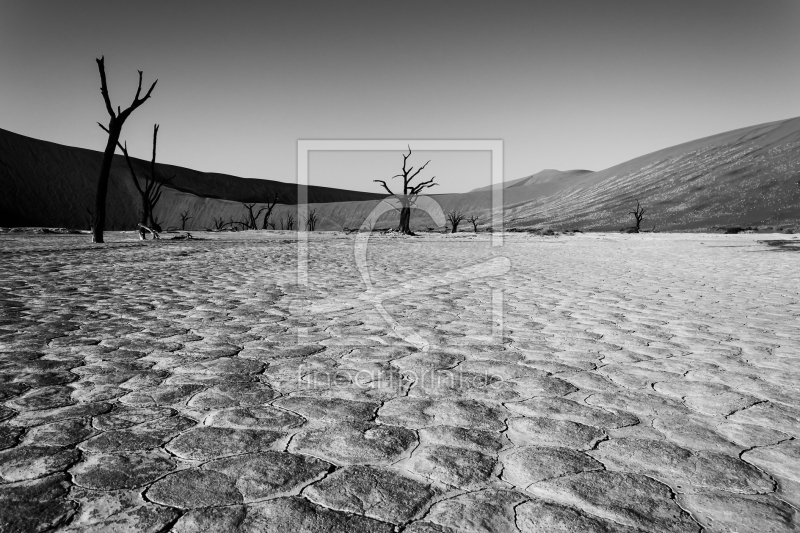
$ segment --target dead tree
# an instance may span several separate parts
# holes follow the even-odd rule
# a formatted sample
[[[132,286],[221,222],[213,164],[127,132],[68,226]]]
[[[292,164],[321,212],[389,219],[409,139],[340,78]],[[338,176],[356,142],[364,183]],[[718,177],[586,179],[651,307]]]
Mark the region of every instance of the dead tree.
[[[103,243],[103,233],[105,225],[107,191],[110,171],[114,155],[124,123],[131,114],[149,98],[158,80],[153,83],[143,98],[140,98],[143,72],[138,70],[139,80],[137,91],[132,104],[124,111],[118,105],[116,114],[112,106],[106,80],[106,76],[104,68],[104,56],[96,60],[99,69],[101,81],[101,91],[107,111],[110,117],[108,128],[108,137],[99,175],[95,206],[95,215],[92,230],[92,243]]]
[[[275,228],[274,225],[270,221],[273,210],[275,206],[279,201],[278,193],[276,193],[271,204],[268,199],[265,209],[266,211],[263,222],[262,229],[267,229],[270,225],[274,231]]]
[[[407,168],[407,161],[411,154],[411,150],[409,145],[409,153],[403,155],[403,162],[402,173],[395,175],[391,179],[399,177],[403,178],[402,194],[397,195],[391,191],[385,180],[372,180],[375,182],[380,183],[389,194],[396,197],[400,202],[401,206],[400,217],[400,222],[397,229],[400,233],[408,235],[415,235],[410,229],[410,223],[411,211],[414,199],[423,189],[438,185],[433,182],[435,175],[430,180],[422,182],[416,185],[412,185],[411,182],[430,162],[430,160],[415,171],[413,167]]]
[[[212,220],[214,225],[214,230],[218,231],[222,230],[226,224],[223,218],[222,217],[216,218],[218,217],[214,217]]]
[[[446,214],[446,220],[449,221],[452,227],[452,233],[457,233],[457,228],[460,222],[465,218],[461,211],[456,208]]]
[[[471,224],[472,222],[473,228],[475,233],[478,233],[478,226],[479,218],[481,218],[477,215],[472,215],[467,219]]]
[[[142,206],[140,223],[138,223],[140,239],[145,241],[145,229],[151,228],[159,232],[161,228],[154,215],[154,209],[161,197],[163,185],[173,180],[176,175],[161,181],[157,181],[155,166],[157,141],[157,136],[159,125],[154,125],[152,158],[150,165],[150,174],[144,176],[144,189],[140,184],[127,149],[127,143],[121,144],[117,141],[117,145],[123,153],[133,181],[141,197]],[[101,128],[108,133],[110,131],[99,122],[98,124]]]
[[[171,177],[161,181],[156,186],[156,168],[155,164],[156,158],[157,136],[159,125],[154,125],[153,144],[152,157],[150,167],[150,178],[146,181],[146,185],[149,186],[149,193],[147,187],[142,195],[147,194],[148,206],[148,214],[151,226],[160,232],[160,225],[155,217],[154,210],[156,205],[161,197],[163,185],[175,179],[176,175],[174,173]]]
[[[315,231],[315,228],[318,221],[318,216],[315,208],[309,212],[306,220],[306,224],[307,230],[312,232]]]
[[[283,218],[278,219],[282,230],[291,230],[294,228],[295,220],[291,214],[287,214],[285,222]],[[275,225],[271,223],[270,224],[274,230],[275,229]]]
[[[189,217],[189,212],[190,211],[187,210],[180,212],[179,216],[180,216],[182,224],[182,231],[185,231],[185,226],[187,221],[190,219],[195,218],[190,216]]]
[[[243,222],[241,223],[245,229],[250,230],[254,230],[258,229],[258,225],[257,220],[262,212],[267,208],[263,207],[254,214],[253,210],[256,204],[255,203],[249,204],[244,203],[243,205],[248,211]]]
[[[238,225],[242,227],[242,229],[248,229],[248,220],[245,219],[240,221],[235,221],[231,215],[229,219],[229,221],[224,225],[230,225],[232,231],[240,231],[238,230],[240,229],[235,226]]]
[[[628,213],[634,216],[636,224],[635,229],[637,233],[640,231],[641,221],[642,223],[644,213],[647,210],[643,207],[641,207],[639,202],[637,199],[637,204],[636,209]]]

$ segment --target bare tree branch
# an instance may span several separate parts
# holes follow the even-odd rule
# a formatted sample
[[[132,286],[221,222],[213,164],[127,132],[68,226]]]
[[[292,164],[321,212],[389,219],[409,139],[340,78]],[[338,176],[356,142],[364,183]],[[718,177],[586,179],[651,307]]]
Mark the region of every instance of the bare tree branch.
[[[421,183],[411,189],[411,194],[418,194],[422,189],[427,188],[438,185],[437,183],[433,183],[433,179],[434,180],[436,176],[433,176],[430,180]]]
[[[123,154],[132,177],[132,179],[137,189],[140,194],[145,194],[140,185],[128,153],[127,148],[127,142],[124,145],[117,141],[117,146],[119,147]],[[102,124],[98,122],[97,125],[107,133],[110,131]]]
[[[138,97],[140,93],[141,87],[141,83],[142,73],[143,72],[139,71],[139,87],[137,90],[137,94],[129,108],[121,112],[119,116],[128,116],[136,109],[143,104],[146,100],[150,98],[152,92],[158,81],[159,80],[155,80],[143,98],[139,99]]]
[[[123,152],[127,164],[131,174],[132,179],[137,189],[142,196],[144,193],[139,183],[139,181],[136,175],[131,161],[127,149],[127,142],[125,145],[120,147]]]
[[[262,229],[267,229],[271,225],[273,230],[275,229],[274,224],[271,223],[270,220],[273,210],[275,206],[279,201],[279,196],[276,192],[272,202],[267,201],[267,205],[261,210],[267,210],[263,220]]]
[[[161,196],[161,190],[164,185],[172,181],[177,175],[174,175],[166,179],[159,182],[152,193],[150,204],[151,208],[154,208]]]
[[[104,67],[104,56],[100,56],[102,57],[96,60],[100,72],[101,82],[101,91],[107,111],[113,120],[117,117],[114,112],[111,104]]]
[[[157,137],[159,126],[158,124],[154,124],[152,157],[150,168],[151,170],[150,181],[148,185],[148,192],[153,188],[156,181],[156,174],[155,167],[156,155]],[[141,71],[139,71],[140,79],[140,85],[141,83]],[[138,97],[138,90],[137,95]]]
[[[480,217],[477,215],[472,215],[467,219],[471,224],[472,222],[473,228],[475,233],[478,233],[478,222]]]
[[[138,100],[139,96],[141,92],[142,81],[143,75],[143,71],[139,70],[137,70],[139,79],[138,84],[137,91],[135,96],[134,101]]]
[[[96,60],[100,72],[101,82],[101,90],[107,110],[112,119],[120,118],[124,116],[126,118],[137,108],[143,104],[151,96],[152,92],[158,81],[159,80],[155,80],[143,98],[139,98],[142,86],[143,71],[137,70],[139,77],[137,91],[133,101],[129,108],[124,111],[118,106],[116,115],[110,101],[110,97],[107,85],[107,81],[104,66],[104,56]]]
[[[372,180],[375,182],[381,183],[382,185],[390,195],[394,195],[394,193],[390,190],[388,186],[384,180]]]
[[[157,194],[152,198],[151,203],[151,210],[160,199],[161,198],[162,192],[159,190]]]
[[[430,162],[430,160],[429,160],[421,167],[409,177],[407,181],[409,182],[421,172]],[[413,167],[408,170],[409,173],[413,170]]]

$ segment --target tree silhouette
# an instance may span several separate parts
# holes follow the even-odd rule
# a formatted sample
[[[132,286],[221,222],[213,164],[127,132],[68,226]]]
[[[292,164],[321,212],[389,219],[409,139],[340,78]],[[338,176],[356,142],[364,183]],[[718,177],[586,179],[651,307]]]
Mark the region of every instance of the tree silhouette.
[[[182,226],[182,230],[183,230],[187,229],[185,228],[186,222],[190,219],[195,218],[190,216],[189,217],[189,212],[190,211],[187,210],[180,212],[179,217],[180,215]]]
[[[635,209],[628,213],[634,216],[636,224],[635,228],[637,233],[639,232],[641,223],[643,219],[643,216],[646,210],[644,207],[641,207],[639,202],[637,199],[637,205]]]
[[[402,172],[392,177],[391,179],[399,177],[403,178],[403,183],[402,194],[398,195],[392,192],[384,180],[372,180],[381,184],[389,194],[396,197],[401,202],[400,222],[398,227],[398,231],[407,235],[415,235],[410,229],[410,222],[411,210],[414,199],[423,189],[438,185],[433,182],[435,175],[429,180],[415,185],[411,185],[411,181],[430,163],[430,160],[415,171],[413,167],[407,168],[407,162],[412,152],[409,145],[407,154],[403,154],[403,163]]]
[[[271,223],[270,220],[272,212],[275,206],[279,201],[279,197],[277,193],[276,193],[271,204],[268,199],[265,209],[266,211],[263,221],[262,229],[267,229],[271,226],[275,230],[274,224]]]
[[[245,219],[242,223],[245,229],[254,230],[258,228],[257,220],[262,212],[267,208],[263,207],[254,214],[253,210],[256,204],[254,203],[251,204],[243,203],[243,205],[248,211]]]
[[[216,218],[218,217],[213,217],[213,221],[214,229],[218,231],[223,229],[226,224],[223,218],[222,217]]]
[[[150,164],[150,173],[144,177],[144,189],[140,184],[127,149],[127,143],[121,144],[117,141],[117,145],[122,151],[129,169],[133,181],[141,197],[142,207],[141,216],[141,220],[139,224],[139,234],[141,240],[145,240],[145,230],[149,231],[154,235],[161,230],[160,226],[154,216],[154,210],[155,206],[160,199],[163,185],[177,177],[174,175],[167,179],[159,182],[156,178],[155,162],[156,157],[157,136],[159,125],[154,125],[152,160]],[[101,124],[97,123],[104,131],[108,132],[109,130]]]
[[[477,215],[471,215],[467,220],[471,223],[472,223],[475,234],[476,233],[478,232],[478,226],[479,216]]]
[[[307,230],[313,232],[319,219],[315,208],[309,212],[307,216],[306,223]]]
[[[446,214],[446,218],[450,223],[452,227],[452,233],[457,233],[457,228],[460,222],[465,218],[461,211],[455,208],[453,210]]]
[[[104,243],[103,234],[105,226],[106,202],[111,165],[123,126],[128,117],[149,98],[158,80],[153,83],[143,98],[140,98],[143,72],[138,70],[139,78],[137,91],[132,104],[123,111],[118,105],[116,114],[112,106],[107,84],[103,57],[96,59],[101,79],[101,91],[107,111],[110,117],[108,128],[108,137],[100,172],[98,182],[92,231],[92,243]]]

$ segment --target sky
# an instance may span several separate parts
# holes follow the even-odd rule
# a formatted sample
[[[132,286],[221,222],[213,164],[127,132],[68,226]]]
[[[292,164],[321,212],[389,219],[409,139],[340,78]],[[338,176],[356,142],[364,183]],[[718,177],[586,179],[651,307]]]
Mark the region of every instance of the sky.
[[[149,158],[153,123],[160,123],[158,161],[204,171],[295,182],[297,139],[503,139],[505,180],[513,180],[547,168],[600,170],[653,151],[724,131],[800,115],[800,2],[793,0],[616,1],[382,2],[157,2],[0,0],[0,129],[67,145],[103,150],[106,136],[95,123],[107,121],[95,58],[104,54],[112,104],[127,107],[135,94],[138,68],[144,71],[145,85],[159,78],[151,99],[131,115],[122,132],[133,156]],[[311,184],[381,192],[374,179],[384,179],[399,172],[401,154],[311,154]],[[435,192],[461,192],[490,184],[488,154],[413,154],[413,165],[433,159],[429,167],[441,185]]]

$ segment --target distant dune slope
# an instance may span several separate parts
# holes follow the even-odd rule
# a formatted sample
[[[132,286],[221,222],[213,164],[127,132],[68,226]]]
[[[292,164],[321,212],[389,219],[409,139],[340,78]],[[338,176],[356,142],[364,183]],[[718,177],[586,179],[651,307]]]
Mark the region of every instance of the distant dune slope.
[[[800,125],[800,117],[734,130],[651,153],[599,172],[583,170],[558,171],[550,169],[503,184],[505,220],[508,227],[550,227],[555,229],[616,230],[632,224],[630,212],[638,199],[647,210],[643,227],[665,230],[709,229],[713,226],[800,226]],[[4,186],[0,201],[0,226],[86,226],[86,208],[92,206],[101,157],[99,152],[53,144],[0,130],[0,182]],[[287,205],[278,205],[272,220],[278,230],[288,214],[296,218],[296,184],[204,173],[169,165],[158,165],[161,177],[176,175],[155,211],[163,227],[180,226],[179,212],[189,210],[192,217],[186,227],[192,229],[212,228],[214,219],[241,220],[245,212],[241,202],[263,202],[276,191]],[[318,187],[309,187],[310,207],[318,216],[317,230],[357,228],[383,195]],[[139,201],[122,156],[114,158],[108,200],[108,229],[129,229],[135,226]],[[455,209],[480,217],[481,227],[489,224],[492,192],[489,186],[462,194],[433,195],[446,212]],[[412,227],[423,228],[436,226],[429,216],[418,212],[412,219]],[[377,227],[395,226],[397,214],[386,214]],[[146,161],[134,161],[144,174]],[[464,219],[462,229],[471,227]]]
[[[800,117],[740,129],[693,141],[648,154],[599,172],[546,170],[528,177],[506,182],[503,190],[506,227],[550,227],[554,229],[617,230],[632,225],[633,219],[629,213],[638,199],[647,210],[643,224],[644,229],[677,230],[709,229],[715,226],[800,226],[800,187],[795,186],[800,179]],[[468,214],[480,214],[483,224],[490,220],[491,187],[484,187],[465,194],[451,195],[434,195],[446,211],[457,207]],[[332,230],[337,224],[352,226],[366,215],[374,204],[354,202],[343,205],[314,205]],[[432,225],[430,217],[419,215],[411,220],[418,228]]]
[[[612,230],[631,225],[633,218],[628,214],[638,199],[646,208],[644,226],[675,230],[708,228],[717,225],[733,226],[766,225],[796,225],[800,223],[800,189],[795,185],[800,179],[800,117],[740,129],[686,143],[645,155],[602,171],[581,176],[582,182],[527,202],[506,206],[506,219],[511,225]]]
[[[0,226],[60,226],[85,227],[87,218],[86,208],[93,209],[97,180],[102,159],[102,152],[66,146],[30,138],[0,129],[0,182],[2,186],[0,197]],[[293,183],[241,178],[222,174],[206,173],[171,165],[157,164],[157,173],[160,178],[176,176],[170,183],[170,191],[166,190],[157,211],[166,218],[177,218],[177,212],[169,203],[169,198],[185,193],[197,198],[198,205],[209,203],[210,199],[224,199],[230,202],[220,204],[223,213],[228,204],[237,205],[237,213],[242,210],[241,202],[254,202],[265,201],[277,192],[284,203],[297,203],[297,186]],[[135,226],[139,207],[138,195],[123,157],[117,154],[114,159],[109,184],[107,225],[108,229],[127,229]],[[308,200],[318,202],[341,202],[379,198],[383,195],[321,187],[309,187]],[[149,167],[149,162],[133,159],[138,173],[143,175]]]
[[[594,172],[587,170],[572,170],[562,171],[554,169],[545,169],[533,175],[509,181],[504,182],[503,189],[517,189],[514,191],[508,191],[515,194],[520,192],[521,190],[530,191],[538,188],[541,194],[552,194],[562,189],[570,186],[584,183]],[[487,191],[491,190],[493,186],[485,186],[469,192]]]

